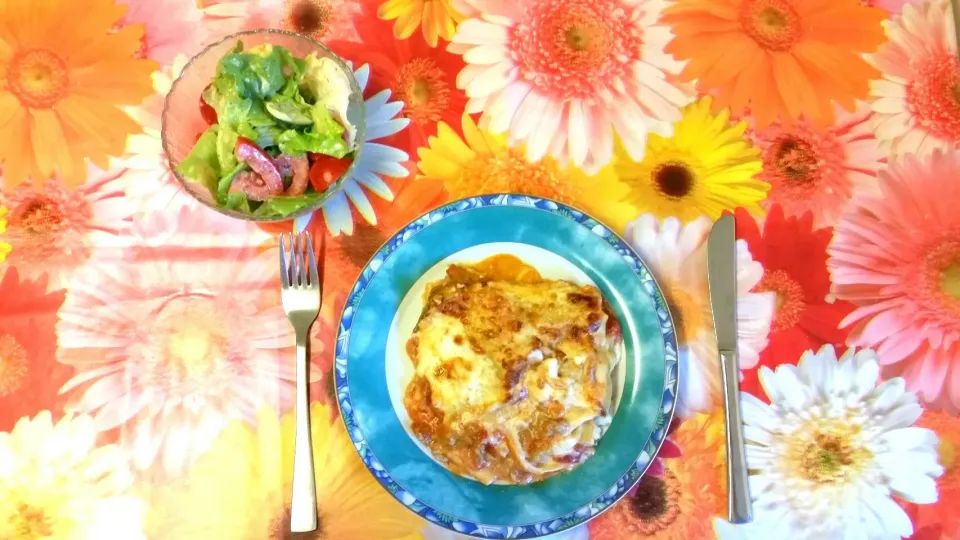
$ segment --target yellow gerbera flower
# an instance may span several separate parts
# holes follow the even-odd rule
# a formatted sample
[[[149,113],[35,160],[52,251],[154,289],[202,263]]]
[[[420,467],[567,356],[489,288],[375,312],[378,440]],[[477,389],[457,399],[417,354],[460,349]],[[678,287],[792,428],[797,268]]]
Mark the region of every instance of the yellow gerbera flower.
[[[108,156],[123,154],[127,135],[139,131],[139,125],[119,107],[139,105],[152,91],[150,73],[157,68],[156,62],[135,58],[145,31],[142,25],[133,25],[114,30],[127,8],[110,0],[87,0],[79,11],[73,0],[0,0],[0,101],[0,161],[3,165],[3,186],[12,189],[29,178],[39,183],[58,173],[68,185],[80,185],[87,175],[87,158],[103,170],[109,168]]]
[[[257,416],[255,429],[243,421],[236,421],[227,426],[205,455],[199,458],[183,481],[162,487],[153,496],[153,510],[148,521],[148,531],[152,538],[175,538],[179,540],[244,540],[283,539],[289,537],[289,511],[295,426],[293,411],[278,421],[276,412],[265,408]],[[331,420],[330,410],[320,402],[311,406],[311,415],[319,515],[318,538],[342,540],[422,540],[423,521],[396,501],[365,468],[338,419]]]
[[[659,218],[674,216],[687,223],[703,215],[715,220],[726,210],[742,207],[756,214],[763,214],[759,202],[765,199],[771,185],[754,178],[762,169],[761,151],[744,138],[746,123],[741,121],[731,125],[729,121],[729,111],[725,109],[718,114],[711,113],[711,98],[705,97],[685,108],[682,119],[675,125],[674,135],[668,139],[652,133],[648,139],[644,159],[639,163],[632,160],[624,148],[618,144],[614,165],[618,178],[630,187],[626,201],[631,207],[629,213],[606,216],[618,224],[634,218],[639,213],[653,213]]]
[[[407,39],[420,26],[426,41],[432,48],[438,44],[438,36],[449,42],[452,38],[457,24],[465,19],[453,6],[451,0],[388,0],[379,7],[378,16],[385,20],[396,20],[394,27],[394,36],[400,39]]]
[[[10,244],[1,240],[0,241],[0,262],[3,262],[12,249]],[[8,212],[6,208],[0,206],[0,235],[6,232],[7,221],[5,217]]]
[[[66,416],[54,424],[50,411],[43,411],[33,418],[21,418],[11,433],[0,433],[0,539],[54,538],[59,539],[95,539],[118,538],[134,540],[144,538],[142,530],[146,508],[143,501],[128,494],[132,480],[125,456],[117,445],[95,446],[97,432],[93,418],[86,416]]]
[[[604,168],[593,177],[575,167],[561,168],[556,160],[549,156],[534,164],[527,160],[524,145],[509,148],[506,136],[480,130],[468,114],[463,114],[461,123],[464,136],[463,140],[444,122],[438,123],[438,135],[428,138],[428,147],[418,149],[418,168],[422,176],[442,181],[447,192],[454,198],[506,192],[549,198],[572,205],[597,216],[629,210],[620,201],[628,191],[627,187],[619,182],[611,167]],[[625,221],[617,230],[622,232]]]

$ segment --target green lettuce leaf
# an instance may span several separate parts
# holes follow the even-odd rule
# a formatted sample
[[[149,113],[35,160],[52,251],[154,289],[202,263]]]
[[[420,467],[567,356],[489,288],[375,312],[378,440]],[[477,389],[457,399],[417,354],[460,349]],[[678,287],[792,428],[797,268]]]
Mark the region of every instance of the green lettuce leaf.
[[[283,132],[277,140],[281,153],[289,155],[301,155],[308,152],[319,153],[342,159],[350,150],[344,140],[338,136],[332,137],[328,135],[315,133],[311,131],[301,132],[291,129]]]
[[[250,203],[244,194],[239,192],[232,193],[229,193],[224,204],[224,208],[238,211],[247,214],[251,213]]]
[[[221,170],[218,157],[218,125],[212,125],[203,133],[188,155],[177,167],[177,172],[187,180],[204,186],[213,194],[217,194],[217,185],[221,175]]]
[[[313,124],[313,120],[310,106],[304,103],[298,101],[298,96],[290,98],[279,96],[278,97],[265,103],[265,108],[269,114],[281,122],[301,127],[305,126],[309,126]]]
[[[296,83],[302,75],[306,67],[306,63],[303,59],[297,58],[286,48],[278,46],[273,48],[281,59],[283,67],[283,75],[288,78],[288,82],[292,82]]]
[[[203,98],[216,112],[218,124],[228,126],[236,131],[242,122],[248,122],[251,117],[256,117],[256,104],[252,99],[240,97],[231,85],[219,85],[215,84],[204,91]]]
[[[225,204],[227,202],[229,194],[229,190],[236,175],[248,166],[244,163],[239,163],[231,169],[225,172],[218,180],[216,189],[217,199],[221,204]]]
[[[286,83],[288,78],[284,76],[285,55],[280,52],[278,47],[266,46],[258,46],[248,52],[239,52],[236,47],[233,52],[224,56],[218,64],[216,77],[219,81],[218,88],[223,92],[227,86],[232,86],[238,96],[242,98],[253,98],[266,99],[277,93]],[[292,76],[295,68],[290,68]],[[238,48],[243,46],[238,41]]]
[[[322,106],[337,123],[347,128],[344,137],[349,147],[353,145],[356,134],[356,128],[350,122],[348,118],[348,112],[352,90],[349,78],[343,73],[343,69],[332,59],[324,57],[318,57],[316,53],[310,53],[305,59],[305,70],[300,79],[300,89],[305,98],[316,107]]]
[[[256,141],[257,145],[264,149],[278,148],[278,139],[284,132],[283,128],[276,126],[264,126],[253,128],[253,134],[247,138]]]
[[[317,202],[321,197],[322,193],[309,193],[297,196],[279,196],[268,199],[259,207],[253,213],[254,216],[263,217],[287,217]]]
[[[276,125],[276,121],[265,109],[263,102],[259,101],[255,101],[252,105],[247,115],[245,120],[254,127],[272,126]]]
[[[238,135],[241,137],[244,137],[251,140],[257,140],[259,133],[259,128],[255,128],[248,123],[243,121],[237,128]]]
[[[284,131],[276,140],[282,154],[297,155],[307,152],[320,153],[340,158],[349,153],[350,148],[343,139],[343,127],[331,117],[323,105],[318,104],[309,109],[314,123],[307,131],[300,131],[292,129]]]
[[[325,134],[331,137],[335,137],[342,138],[344,131],[343,126],[333,118],[327,108],[322,104],[317,104],[312,107],[310,111],[313,122],[312,130],[317,133]]]
[[[221,171],[226,171],[235,167],[238,161],[235,156],[234,151],[238,137],[238,132],[226,124],[222,124],[218,130],[217,141],[217,153],[219,165]]]
[[[281,98],[292,100],[303,100],[299,90],[299,86],[296,79],[290,78],[275,97],[275,101]]]

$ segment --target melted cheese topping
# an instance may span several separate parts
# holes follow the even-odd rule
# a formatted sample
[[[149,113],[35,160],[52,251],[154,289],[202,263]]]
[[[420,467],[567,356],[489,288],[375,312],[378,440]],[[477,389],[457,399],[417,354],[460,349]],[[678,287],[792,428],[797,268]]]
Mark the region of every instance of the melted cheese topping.
[[[406,348],[415,368],[415,376],[405,391],[404,404],[410,416],[414,433],[430,448],[435,457],[453,471],[486,483],[526,484],[575,467],[589,457],[610,422],[611,374],[621,351],[620,328],[597,288],[541,278],[535,269],[508,255],[497,255],[472,266],[450,265],[445,278],[427,286],[422,315]]]

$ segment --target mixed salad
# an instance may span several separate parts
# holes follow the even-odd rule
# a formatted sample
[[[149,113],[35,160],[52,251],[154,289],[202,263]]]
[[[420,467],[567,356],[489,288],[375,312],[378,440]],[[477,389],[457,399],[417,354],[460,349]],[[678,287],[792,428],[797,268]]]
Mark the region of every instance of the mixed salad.
[[[196,184],[200,192],[207,191],[218,206],[262,217],[286,217],[316,202],[327,188],[347,170],[354,156],[356,131],[346,117],[351,90],[349,81],[336,61],[311,53],[304,58],[296,58],[287,48],[265,44],[244,50],[241,41],[219,61],[213,81],[203,92],[200,99],[201,114],[210,126],[202,133],[189,154],[176,169],[184,179]]]

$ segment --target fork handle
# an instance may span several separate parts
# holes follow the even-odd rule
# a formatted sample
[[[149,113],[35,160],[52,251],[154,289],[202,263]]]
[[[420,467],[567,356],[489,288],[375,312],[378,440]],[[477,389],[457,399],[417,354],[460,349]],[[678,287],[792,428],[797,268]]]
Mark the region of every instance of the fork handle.
[[[728,482],[728,505],[729,521],[736,524],[749,523],[752,519],[752,513],[748,479],[748,471],[745,454],[739,386],[739,371],[737,351],[722,348],[719,352],[722,372],[724,404],[726,420],[726,439]]]
[[[295,403],[296,413],[295,448],[294,459],[290,527],[291,533],[316,531],[318,525],[316,484],[310,421],[310,410],[308,398],[309,365],[307,350],[307,344],[309,336],[309,328],[296,332],[296,399]]]

